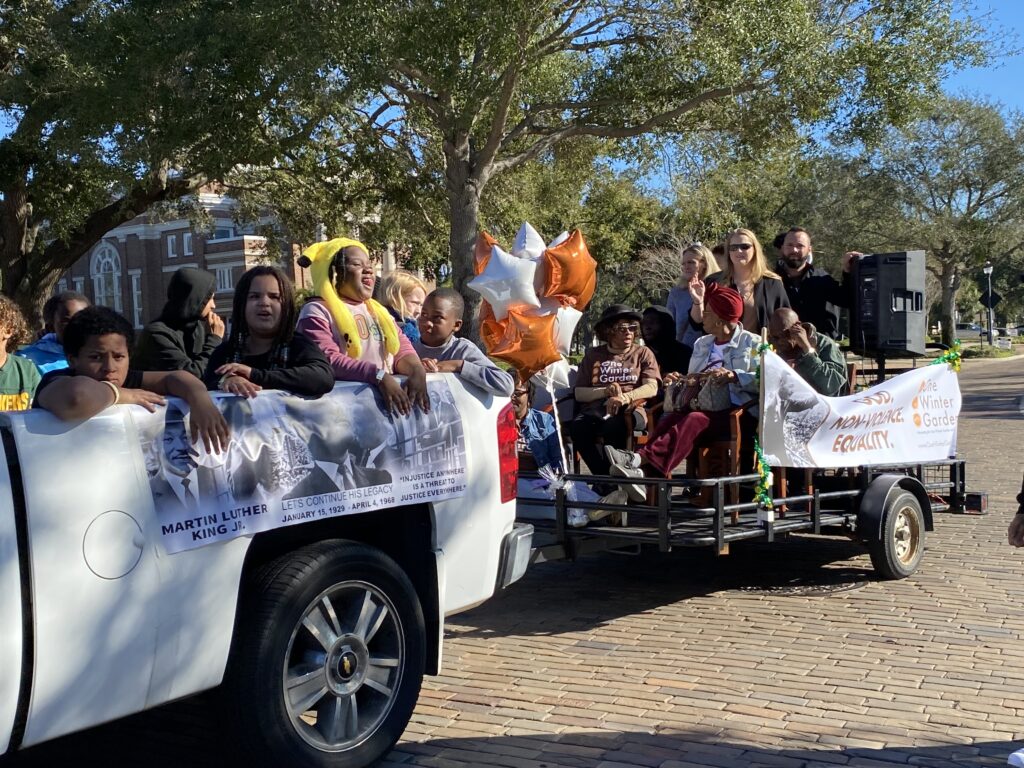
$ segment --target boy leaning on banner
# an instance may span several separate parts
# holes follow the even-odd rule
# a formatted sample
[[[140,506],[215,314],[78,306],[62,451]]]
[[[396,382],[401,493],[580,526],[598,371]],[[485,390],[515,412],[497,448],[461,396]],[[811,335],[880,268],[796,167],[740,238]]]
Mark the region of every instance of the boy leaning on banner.
[[[460,294],[452,288],[438,288],[426,298],[418,320],[420,339],[412,344],[428,372],[449,372],[457,375],[464,380],[496,396],[507,397],[513,394],[514,385],[512,376],[495,365],[470,340],[454,335],[463,327],[464,303]]]
[[[70,367],[50,371],[41,380],[36,388],[33,407],[48,410],[63,421],[85,420],[118,403],[140,405],[151,412],[166,404],[165,395],[179,397],[189,404],[192,443],[202,440],[207,452],[221,453],[229,447],[230,431],[226,421],[200,380],[187,371],[144,372],[130,367],[129,351],[134,340],[133,326],[126,318],[106,307],[90,307],[80,311],[69,321],[64,336],[64,345]]]

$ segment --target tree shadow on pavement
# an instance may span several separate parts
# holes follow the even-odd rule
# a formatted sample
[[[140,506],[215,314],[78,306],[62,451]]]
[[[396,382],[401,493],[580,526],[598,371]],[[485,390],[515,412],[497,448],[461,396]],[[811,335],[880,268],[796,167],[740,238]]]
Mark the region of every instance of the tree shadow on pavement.
[[[910,765],[931,768],[975,768],[1004,765],[1008,754],[1023,744],[1004,741],[973,741],[937,733],[921,746],[895,736],[883,745],[849,734],[847,746],[842,736],[833,736],[830,743],[820,743],[813,724],[801,724],[798,731],[784,732],[785,723],[766,721],[762,731],[773,746],[746,744],[743,734],[718,732],[708,728],[683,730],[654,723],[647,729],[631,726],[631,731],[603,730],[531,734],[521,728],[516,736],[417,737],[417,741],[403,741],[379,764],[379,768],[406,766],[461,768],[500,766],[519,768],[826,768],[845,765],[869,768]],[[195,721],[195,707],[184,701],[0,759],[2,768],[36,768],[79,765],[102,765],[106,768],[172,768],[245,765],[251,763],[210,726],[213,720]]]
[[[931,768],[976,768],[983,766],[1005,765],[1007,755],[1022,745],[1014,742],[943,743],[943,737],[938,735],[925,746],[901,745],[895,738],[884,746],[847,746],[815,743],[815,737],[808,727],[803,734],[794,733],[792,741],[784,739],[782,745],[769,747],[745,744],[742,740],[706,732],[654,729],[650,732],[589,731],[573,733],[528,735],[511,737],[443,738],[400,744],[381,764],[381,768],[414,765],[445,766],[451,768],[468,768],[472,766],[529,766],[533,768],[699,768],[832,768],[839,765],[878,768],[913,765]]]

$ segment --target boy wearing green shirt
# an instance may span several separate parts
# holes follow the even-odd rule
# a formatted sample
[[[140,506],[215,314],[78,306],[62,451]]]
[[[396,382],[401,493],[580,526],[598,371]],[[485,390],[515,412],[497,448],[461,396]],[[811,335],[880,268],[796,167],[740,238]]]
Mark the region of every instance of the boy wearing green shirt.
[[[30,407],[35,390],[41,378],[37,368],[30,360],[10,354],[21,344],[28,340],[27,325],[19,308],[7,296],[0,296],[0,410],[6,411],[26,410]]]

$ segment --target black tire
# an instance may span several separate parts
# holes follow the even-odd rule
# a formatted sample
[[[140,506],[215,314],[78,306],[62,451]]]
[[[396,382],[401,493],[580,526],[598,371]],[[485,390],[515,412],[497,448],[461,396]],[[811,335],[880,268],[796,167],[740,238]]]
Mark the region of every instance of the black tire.
[[[919,501],[911,492],[894,490],[887,501],[883,514],[881,539],[867,542],[873,567],[881,578],[892,580],[905,578],[915,572],[924,553],[925,535],[925,520]]]
[[[419,695],[425,664],[425,626],[421,606],[411,582],[398,565],[381,551],[352,541],[321,542],[291,553],[262,568],[248,584],[242,602],[229,666],[222,691],[228,723],[254,764],[267,766],[298,765],[331,768],[362,768],[378,760],[396,743],[407,725]]]

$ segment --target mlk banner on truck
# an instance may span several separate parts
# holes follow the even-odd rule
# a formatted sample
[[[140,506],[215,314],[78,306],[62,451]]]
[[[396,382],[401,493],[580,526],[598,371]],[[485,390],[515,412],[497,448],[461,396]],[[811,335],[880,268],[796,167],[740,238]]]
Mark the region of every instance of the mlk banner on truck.
[[[466,448],[461,418],[447,380],[428,381],[431,410],[426,414],[415,408],[408,416],[389,416],[378,403],[373,386],[339,387],[315,401],[276,391],[266,391],[251,399],[227,395],[215,399],[231,429],[229,448],[220,454],[206,452],[202,443],[191,444],[187,405],[175,400],[153,413],[132,409],[163,544],[172,553],[288,525],[409,504],[438,501],[463,495],[466,487]]]
[[[761,357],[762,399],[760,438],[766,462],[771,466],[828,468],[935,461],[955,457],[957,424],[961,399],[956,373],[946,364],[928,365],[907,372],[851,396],[835,398],[820,395],[776,353],[769,351]]]

